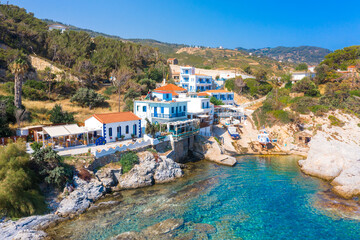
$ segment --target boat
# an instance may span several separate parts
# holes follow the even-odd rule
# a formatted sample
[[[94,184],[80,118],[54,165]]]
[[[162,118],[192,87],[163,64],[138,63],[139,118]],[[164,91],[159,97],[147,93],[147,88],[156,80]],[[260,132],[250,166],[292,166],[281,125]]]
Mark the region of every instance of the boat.
[[[232,126],[229,126],[228,128],[228,132],[233,140],[236,140],[240,138],[240,136],[238,132],[236,127]]]
[[[258,141],[263,147],[268,145],[268,144],[272,142],[270,138],[269,139],[269,135],[265,129],[264,129],[260,130],[260,131],[257,138]]]

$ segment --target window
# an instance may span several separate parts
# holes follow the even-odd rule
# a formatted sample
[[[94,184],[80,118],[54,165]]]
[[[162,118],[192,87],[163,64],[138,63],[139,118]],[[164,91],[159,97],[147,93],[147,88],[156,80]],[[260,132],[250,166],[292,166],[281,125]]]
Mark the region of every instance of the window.
[[[174,107],[172,107],[172,113],[174,113]]]
[[[112,128],[109,128],[109,136],[112,137]]]
[[[143,112],[146,112],[147,111],[146,106],[143,106]]]
[[[129,126],[127,124],[126,129],[126,134],[129,134]]]
[[[166,94],[166,99],[170,98],[169,97],[169,94]]]
[[[137,111],[139,111],[139,106],[137,106]]]
[[[183,109],[185,113],[186,111],[186,106],[183,106]]]
[[[161,107],[161,112],[163,115],[164,111],[164,107]]]
[[[207,102],[206,106],[207,104],[207,108],[209,108],[209,102]]]
[[[202,104],[202,108],[205,108],[205,105],[203,101]]]

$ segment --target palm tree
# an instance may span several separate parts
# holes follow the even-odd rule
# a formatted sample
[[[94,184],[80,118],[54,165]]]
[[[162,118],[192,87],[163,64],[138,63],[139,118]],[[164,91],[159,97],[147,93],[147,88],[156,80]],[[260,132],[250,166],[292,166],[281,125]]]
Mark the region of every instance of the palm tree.
[[[25,74],[29,66],[25,60],[21,58],[18,58],[9,65],[9,68],[12,73],[15,77],[15,84],[14,86],[15,90],[14,103],[16,108],[21,108],[22,106],[22,101],[21,97],[22,93],[22,87],[23,77]]]

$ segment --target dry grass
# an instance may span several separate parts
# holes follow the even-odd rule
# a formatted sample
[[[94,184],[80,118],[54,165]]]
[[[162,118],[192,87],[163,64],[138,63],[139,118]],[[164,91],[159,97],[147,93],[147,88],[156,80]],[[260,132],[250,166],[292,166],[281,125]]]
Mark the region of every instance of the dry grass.
[[[88,108],[83,108],[71,102],[70,103],[70,99],[65,99],[54,101],[33,101],[25,99],[23,100],[23,104],[27,110],[31,112],[32,116],[32,122],[23,122],[22,125],[23,126],[38,124],[50,124],[48,112],[57,104],[60,104],[64,110],[73,113],[75,118],[75,122],[82,122],[95,113],[101,113],[118,112],[118,97],[116,94],[112,94],[106,102],[109,104],[109,107],[98,107],[90,109]],[[121,108],[123,111],[125,104],[122,100],[121,104]],[[98,91],[101,92],[102,90]]]

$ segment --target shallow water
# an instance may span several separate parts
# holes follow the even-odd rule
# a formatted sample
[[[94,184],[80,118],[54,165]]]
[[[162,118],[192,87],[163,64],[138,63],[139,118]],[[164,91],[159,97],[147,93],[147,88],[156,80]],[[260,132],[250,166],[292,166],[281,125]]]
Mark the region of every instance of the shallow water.
[[[238,164],[232,168],[218,165],[204,161],[192,164],[187,176],[172,183],[158,185],[137,190],[123,191],[118,196],[110,197],[105,200],[121,201],[114,206],[101,208],[89,211],[74,220],[64,222],[47,231],[54,239],[107,239],[127,231],[140,231],[161,221],[171,218],[179,218],[184,219],[184,228],[178,232],[176,236],[187,236],[191,238],[203,239],[207,237],[211,239],[339,239],[360,239],[360,221],[342,217],[341,213],[327,207],[321,207],[323,197],[329,188],[328,184],[318,179],[309,177],[301,173],[297,165],[297,157],[244,157],[238,159]],[[201,233],[195,230],[198,223],[210,224],[215,227],[215,232]]]

